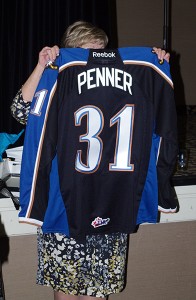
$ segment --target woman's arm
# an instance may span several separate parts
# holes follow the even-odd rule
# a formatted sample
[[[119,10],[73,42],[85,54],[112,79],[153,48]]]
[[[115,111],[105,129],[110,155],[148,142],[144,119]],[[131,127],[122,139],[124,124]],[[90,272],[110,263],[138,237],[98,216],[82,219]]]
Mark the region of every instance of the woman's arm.
[[[12,116],[20,123],[24,125],[26,124],[28,117],[28,116],[30,109],[30,104],[32,100],[40,79],[46,66],[49,61],[54,61],[59,53],[59,49],[57,45],[52,47],[45,47],[40,51],[37,65],[27,80],[22,87],[17,93],[14,98],[10,107]]]
[[[22,87],[22,91],[23,99],[25,102],[31,102],[33,98],[35,91],[38,85],[39,81],[48,62],[51,61],[53,62],[56,58],[59,53],[59,49],[58,46],[48,47],[46,46],[40,51],[39,56],[38,62],[35,68],[27,80]]]

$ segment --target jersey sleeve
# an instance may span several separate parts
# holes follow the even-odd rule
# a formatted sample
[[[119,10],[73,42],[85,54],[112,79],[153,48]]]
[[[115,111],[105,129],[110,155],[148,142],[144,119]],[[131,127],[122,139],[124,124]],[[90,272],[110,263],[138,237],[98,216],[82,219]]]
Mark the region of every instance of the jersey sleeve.
[[[40,199],[38,205],[42,204],[45,208],[43,211],[47,208],[49,196],[50,182],[50,174],[53,160],[56,154],[57,139],[58,131],[57,133],[58,123],[58,117],[57,102],[58,98],[55,91],[54,95],[51,99],[51,103],[49,104],[49,108],[46,113],[45,124],[44,124],[41,138],[40,142],[39,157],[40,155],[39,161],[39,165],[37,171],[36,181],[35,188],[35,196],[34,194],[35,199]],[[33,213],[33,209],[36,209],[36,203],[32,209],[32,215]]]
[[[38,165],[39,165],[45,127],[50,104],[54,94],[56,79],[58,75],[58,70],[46,69],[43,74],[36,91],[31,106],[26,129],[23,152],[21,169],[20,192],[20,200],[21,210],[19,214],[19,221],[21,222],[30,223],[35,225],[42,226],[48,203],[48,197],[47,188],[49,185],[50,178],[43,176],[39,186],[37,182]],[[36,199],[35,195],[36,187],[40,193]],[[49,164],[47,165],[48,173],[50,170]]]
[[[176,161],[177,153],[178,149],[177,126],[177,119],[173,85],[172,81],[167,77],[157,74],[156,75],[154,89],[155,115],[155,134],[159,136],[160,138],[159,148],[157,154],[157,168],[158,190],[159,211],[168,213],[169,212],[177,212],[177,202],[175,194],[173,188],[171,184],[171,178],[173,174]],[[166,68],[168,73],[169,66],[166,61],[164,68]]]

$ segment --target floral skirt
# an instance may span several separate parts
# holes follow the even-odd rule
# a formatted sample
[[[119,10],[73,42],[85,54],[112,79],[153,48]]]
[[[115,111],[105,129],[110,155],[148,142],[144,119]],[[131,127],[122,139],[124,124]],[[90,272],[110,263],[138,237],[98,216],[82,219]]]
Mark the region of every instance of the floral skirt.
[[[105,297],[111,294],[121,292],[125,285],[126,260],[127,250],[127,234],[117,233],[118,234],[100,235],[95,235],[87,236],[85,243],[78,243],[75,239],[66,237],[64,234],[52,233],[43,234],[39,228],[38,233],[38,261],[37,284],[50,286],[56,291],[60,291],[66,294],[75,295],[85,295],[93,297]]]

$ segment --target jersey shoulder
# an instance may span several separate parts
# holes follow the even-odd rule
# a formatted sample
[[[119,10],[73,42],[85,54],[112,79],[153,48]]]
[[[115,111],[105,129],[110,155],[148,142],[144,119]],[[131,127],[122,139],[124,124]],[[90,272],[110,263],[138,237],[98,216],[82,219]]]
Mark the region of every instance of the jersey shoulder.
[[[67,64],[82,63],[86,64],[88,60],[89,54],[89,49],[77,48],[61,48],[60,51],[59,57],[57,58],[56,63],[60,69],[63,65]]]
[[[132,64],[145,65],[150,67],[166,76],[171,80],[170,66],[168,62],[164,60],[160,62],[157,55],[152,51],[153,47],[121,47],[123,48],[118,48],[120,55],[122,59],[125,64]]]

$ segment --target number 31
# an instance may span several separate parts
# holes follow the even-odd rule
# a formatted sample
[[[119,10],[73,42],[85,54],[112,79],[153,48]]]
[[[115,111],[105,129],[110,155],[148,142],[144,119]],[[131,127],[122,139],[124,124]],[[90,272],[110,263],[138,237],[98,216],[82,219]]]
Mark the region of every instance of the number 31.
[[[82,118],[85,116],[87,117],[87,131],[84,135],[80,135],[79,140],[81,142],[87,142],[88,146],[86,158],[87,161],[84,164],[82,161],[82,150],[78,150],[76,156],[75,167],[77,171],[85,173],[91,173],[96,171],[99,167],[102,158],[103,142],[100,135],[104,127],[104,117],[102,112],[99,108],[95,106],[87,105],[77,110],[74,115],[75,119],[75,126],[80,126]],[[125,105],[117,114],[110,119],[110,127],[117,123],[116,145],[114,152],[114,162],[109,164],[109,171],[134,171],[134,165],[130,163],[131,159],[131,151],[133,131],[134,113],[134,105]]]

